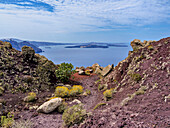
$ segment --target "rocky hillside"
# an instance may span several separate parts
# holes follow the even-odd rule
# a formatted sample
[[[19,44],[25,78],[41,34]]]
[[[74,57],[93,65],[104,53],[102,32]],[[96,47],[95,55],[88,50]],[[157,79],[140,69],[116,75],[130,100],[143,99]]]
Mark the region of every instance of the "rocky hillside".
[[[170,72],[169,68],[170,66],[170,44],[170,37],[156,41],[146,41],[142,42],[136,39],[130,43],[134,51],[130,51],[128,57],[124,60],[119,63],[110,74],[101,80],[100,84],[107,84],[109,88],[112,88],[112,99],[106,102],[108,104],[99,109],[94,111],[92,115],[79,127],[82,128],[89,127],[94,128],[98,127],[117,128],[124,128],[122,127],[131,128],[166,128],[170,127],[170,101],[169,103],[170,95],[170,84],[169,80]]]
[[[122,61],[114,68],[112,64],[104,68],[95,63],[92,67],[83,68],[85,67],[76,68],[77,73],[72,74],[70,79],[70,84],[64,82],[62,83],[56,83],[56,77],[58,78],[67,77],[68,75],[63,76],[62,72],[70,72],[69,67],[70,69],[71,64],[58,65],[57,71],[58,75],[55,76],[56,65],[44,57],[36,54],[32,48],[25,46],[22,48],[22,52],[13,49],[10,43],[0,41],[0,106],[1,126],[7,128],[14,126],[13,128],[23,125],[29,125],[29,128],[60,128],[64,127],[81,128],[170,128],[170,84],[169,79],[170,73],[169,69],[170,65],[170,58],[169,54],[170,48],[170,37],[158,41],[146,41],[142,42],[136,39],[131,42],[131,45],[134,51],[130,51],[128,57]],[[8,117],[7,112],[13,113],[14,117]],[[14,123],[10,124],[11,119]],[[26,93],[31,91],[31,93]]]
[[[27,91],[36,90],[34,89],[43,90],[50,89],[51,86],[55,84],[56,80],[55,74],[56,67],[53,63],[43,56],[37,55],[33,49],[33,48],[26,46],[23,47],[21,52],[13,48],[11,44],[7,42],[4,42],[0,41],[0,86],[4,88],[6,90],[14,92],[19,91],[25,92]]]

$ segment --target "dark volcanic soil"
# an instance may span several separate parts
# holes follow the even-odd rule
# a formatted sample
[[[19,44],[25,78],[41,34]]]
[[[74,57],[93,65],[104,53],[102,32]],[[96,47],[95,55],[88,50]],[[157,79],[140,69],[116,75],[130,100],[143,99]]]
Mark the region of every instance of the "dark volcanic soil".
[[[50,92],[41,92],[36,96],[38,96],[37,101],[36,101],[32,103],[27,103],[23,102],[23,98],[28,94],[21,94],[23,93],[17,94],[6,93],[5,95],[1,96],[0,97],[1,99],[5,99],[6,101],[6,106],[8,106],[8,111],[13,111],[16,120],[27,120],[29,119],[33,125],[33,128],[43,128],[41,127],[48,128],[61,128],[63,125],[62,116],[63,115],[56,112],[55,112],[48,114],[37,113],[35,109],[30,109],[32,110],[28,109],[33,106],[39,106],[52,96],[53,92],[52,91]],[[99,79],[97,76],[98,75],[86,76],[81,76],[75,75],[75,79],[73,80],[80,80],[72,83],[81,83],[85,90],[87,89],[91,91],[91,95],[83,96],[83,95],[76,98],[74,99],[77,99],[81,101],[84,105],[85,109],[90,112],[94,107],[97,103],[99,103],[103,98],[101,97],[103,96],[98,93],[97,87],[94,82]]]

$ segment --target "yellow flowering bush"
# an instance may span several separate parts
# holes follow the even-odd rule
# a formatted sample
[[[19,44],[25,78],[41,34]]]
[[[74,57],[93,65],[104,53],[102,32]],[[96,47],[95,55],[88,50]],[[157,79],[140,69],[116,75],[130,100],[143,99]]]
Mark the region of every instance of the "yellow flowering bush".
[[[83,93],[83,87],[80,85],[74,85],[69,91],[70,96],[75,96],[80,94]]]
[[[105,100],[111,99],[113,95],[113,90],[111,89],[109,89],[103,92],[103,93]]]
[[[55,93],[55,97],[68,97],[69,95],[69,89],[66,87],[62,86],[58,86],[57,88],[56,86]]]
[[[90,70],[85,70],[85,74],[88,75],[90,75]]]

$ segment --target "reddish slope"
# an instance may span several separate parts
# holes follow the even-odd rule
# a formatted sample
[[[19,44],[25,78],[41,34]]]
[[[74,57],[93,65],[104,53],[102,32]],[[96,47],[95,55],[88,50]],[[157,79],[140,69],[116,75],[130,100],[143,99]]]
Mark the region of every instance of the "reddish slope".
[[[132,52],[124,61],[120,62],[113,72],[108,75],[101,83],[107,83],[111,87],[118,86],[118,92],[114,94],[113,100],[108,101],[109,105],[95,111],[85,122],[85,123],[78,127],[85,128],[95,128],[99,127],[104,128],[120,128],[124,127],[129,128],[166,128],[170,127],[170,105],[169,101],[165,102],[165,97],[170,94],[170,84],[169,79],[170,73],[169,69],[170,65],[170,58],[169,54],[170,48],[170,38],[166,38],[156,42],[152,42],[150,45]],[[142,79],[136,80],[138,79],[133,78],[133,74],[140,74]],[[139,93],[138,91],[141,87],[145,87],[145,91]],[[128,103],[123,102],[125,98],[128,99]],[[131,94],[136,94],[137,90],[139,94],[134,96]],[[124,105],[122,106],[122,102]]]

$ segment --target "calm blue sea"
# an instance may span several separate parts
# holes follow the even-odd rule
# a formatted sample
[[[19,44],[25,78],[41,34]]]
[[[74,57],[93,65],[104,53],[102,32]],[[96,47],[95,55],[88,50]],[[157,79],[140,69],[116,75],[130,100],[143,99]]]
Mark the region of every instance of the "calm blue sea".
[[[75,66],[74,67],[78,66],[78,67],[82,66],[87,67],[87,66],[91,66],[95,63],[98,63],[99,65],[104,67],[108,65],[109,64],[114,64],[115,67],[121,60],[125,59],[128,55],[128,53],[131,49],[130,45],[128,44],[129,47],[110,47],[105,49],[97,48],[63,48],[67,45],[61,45],[52,46],[48,47],[44,46],[39,47],[45,52],[40,53],[40,55],[43,55],[56,64],[59,64],[63,62],[70,63],[71,63]]]

